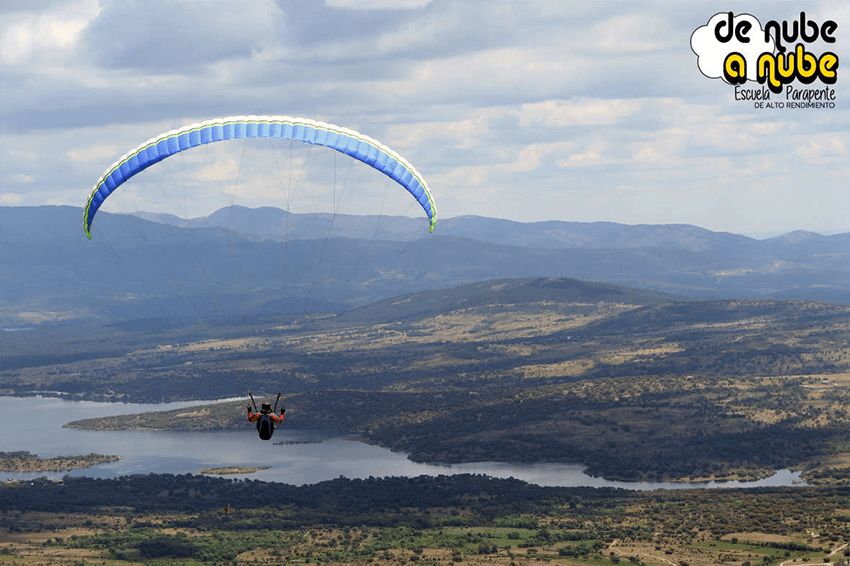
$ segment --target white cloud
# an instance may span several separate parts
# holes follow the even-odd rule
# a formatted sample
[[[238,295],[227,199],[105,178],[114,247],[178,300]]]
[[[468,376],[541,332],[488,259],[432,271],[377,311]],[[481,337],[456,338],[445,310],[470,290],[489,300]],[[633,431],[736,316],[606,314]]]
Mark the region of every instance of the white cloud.
[[[408,52],[418,47],[427,48],[433,46],[435,39],[449,34],[459,26],[464,24],[460,21],[459,14],[452,10],[443,12],[432,15],[423,21],[419,19],[407,22],[397,29],[390,29],[376,38],[369,41],[368,49],[376,54],[390,54],[400,52]]]
[[[639,149],[634,158],[635,161],[642,164],[652,164],[664,162],[664,155],[650,145],[646,145]]]
[[[77,148],[66,151],[66,155],[73,160],[86,163],[107,163],[115,160],[116,156],[122,153],[119,147],[114,144],[99,144],[91,146]]]
[[[549,160],[550,154],[555,154],[551,161],[557,160],[558,155],[568,153],[574,146],[573,141],[562,141],[560,142],[542,143],[532,144],[523,148],[514,162],[500,165],[499,168],[505,171],[517,173],[518,172],[529,172],[537,169],[543,164],[544,160]]]
[[[744,167],[742,169],[742,174],[750,176],[779,175],[788,174],[790,165],[787,160],[782,160],[778,155],[757,155],[746,158]],[[772,188],[763,184],[754,184],[749,190],[756,192],[769,192]]]
[[[664,18],[647,14],[634,13],[616,15],[600,22],[581,34],[580,49],[598,52],[627,54],[677,48],[671,28]]]
[[[34,182],[35,178],[34,176],[29,174],[23,173],[17,173],[12,176],[13,180],[18,183],[25,184]]]
[[[572,100],[548,100],[541,102],[523,104],[518,112],[520,124],[525,127],[538,125],[547,126],[596,125],[608,125],[613,124],[624,118],[640,111],[643,104],[642,100],[626,99],[604,99],[579,98]]]
[[[429,184],[433,187],[445,188],[451,191],[461,191],[470,187],[480,187],[487,184],[488,174],[492,168],[485,166],[471,166],[469,167],[457,167],[445,172],[433,174],[428,177]]]
[[[394,10],[419,9],[430,3],[430,0],[326,0],[325,2],[328,6],[356,10],[374,10],[378,9],[385,10],[389,9]]]
[[[24,197],[22,194],[14,193],[0,192],[0,204],[5,205],[19,205],[24,203]]]
[[[490,123],[509,115],[510,111],[504,108],[485,108],[473,110],[466,119],[442,122],[429,122],[392,124],[387,127],[384,142],[395,149],[416,147],[425,144],[438,142],[447,146],[463,149],[468,149],[484,143],[491,129]]]
[[[850,162],[850,155],[848,155],[848,136],[840,133],[823,133],[806,138],[797,148],[796,153],[799,157],[805,159],[808,164],[825,164],[830,162],[841,163],[846,171],[850,172],[850,166],[846,165]]]
[[[54,10],[41,13],[20,13],[3,15],[0,25],[0,63],[5,65],[44,64],[52,65],[61,63],[77,45],[85,28],[98,16],[101,10],[99,3],[95,1],[82,1],[57,6]]]
[[[387,83],[380,91],[379,95],[382,100],[409,100],[412,105],[424,99],[429,99],[435,102],[452,103],[504,98],[549,98],[564,91],[570,83],[593,71],[592,61],[576,57],[568,61],[563,57],[554,57],[550,48],[509,47],[470,53],[451,58],[429,60],[414,66],[409,77]]]
[[[565,168],[576,167],[581,167],[599,165],[604,162],[603,152],[605,151],[607,144],[601,141],[595,141],[587,151],[569,154],[565,159],[558,160],[556,163],[559,167]]]
[[[195,180],[203,182],[218,182],[224,180],[231,180],[235,181],[240,168],[240,162],[236,157],[228,156],[217,160],[211,163],[206,164],[193,174]]]

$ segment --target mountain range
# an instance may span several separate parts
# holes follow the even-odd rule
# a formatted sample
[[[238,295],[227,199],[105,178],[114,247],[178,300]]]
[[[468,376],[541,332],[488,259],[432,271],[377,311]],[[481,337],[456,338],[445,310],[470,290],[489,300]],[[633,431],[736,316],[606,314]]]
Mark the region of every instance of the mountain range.
[[[0,306],[4,327],[84,318],[215,317],[261,313],[340,312],[407,293],[434,291],[463,284],[503,278],[558,277],[611,283],[699,299],[768,297],[813,300],[850,304],[850,233],[826,236],[802,230],[763,240],[686,225],[628,225],[609,222],[520,222],[469,216],[441,219],[431,235],[424,220],[403,217],[296,214],[273,208],[226,207],[204,218],[185,219],[156,213],[116,214],[100,211],[89,242],[82,231],[82,209],[64,206],[0,207]]]
[[[663,248],[702,251],[714,250],[742,254],[772,253],[781,255],[798,254],[847,253],[850,248],[850,233],[825,236],[814,232],[798,230],[761,240],[727,232],[716,232],[688,224],[630,225],[612,222],[573,222],[557,221],[523,222],[475,216],[460,216],[439,220],[437,235],[465,238],[488,243],[543,249],[608,249]],[[325,213],[295,214],[274,207],[246,208],[239,205],[220,209],[208,216],[189,219],[162,213],[136,212],[134,216],[162,224],[186,228],[224,228],[236,231],[246,236],[277,240],[310,239],[330,237],[408,241],[426,238],[427,222],[423,219],[394,216],[357,216]]]

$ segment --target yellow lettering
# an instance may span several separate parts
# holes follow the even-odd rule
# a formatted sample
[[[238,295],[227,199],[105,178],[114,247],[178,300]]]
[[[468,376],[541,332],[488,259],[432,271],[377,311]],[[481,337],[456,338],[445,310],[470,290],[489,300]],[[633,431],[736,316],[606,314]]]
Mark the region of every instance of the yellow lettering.
[[[835,70],[838,66],[838,58],[833,52],[827,52],[821,56],[818,67],[820,76],[823,82],[830,84],[834,84],[836,80],[836,74]]]
[[[776,78],[776,60],[772,53],[764,53],[759,56],[757,64],[758,66],[758,82],[763,84],[767,81],[771,91],[775,93],[780,93],[782,89],[782,83]]]
[[[727,81],[731,84],[742,84],[746,82],[746,60],[740,53],[734,52],[728,55],[724,62],[724,75]]]
[[[795,49],[797,61],[797,72],[798,76],[802,82],[807,83],[812,81],[818,70],[817,59],[810,53],[806,52],[802,44],[797,44]]]

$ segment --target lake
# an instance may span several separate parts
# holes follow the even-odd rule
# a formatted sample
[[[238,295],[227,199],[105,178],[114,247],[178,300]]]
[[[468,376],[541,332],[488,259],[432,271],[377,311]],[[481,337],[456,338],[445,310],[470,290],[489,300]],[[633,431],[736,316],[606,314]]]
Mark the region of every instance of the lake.
[[[745,487],[801,485],[798,471],[781,470],[771,477],[753,482],[711,482],[696,484],[665,482],[617,482],[591,477],[583,473],[584,466],[565,464],[507,464],[491,462],[445,465],[413,463],[403,454],[349,439],[326,435],[316,431],[290,431],[284,425],[278,427],[271,442],[259,441],[254,426],[246,421],[245,432],[91,431],[63,428],[63,424],[75,420],[156,410],[168,410],[204,403],[200,401],[157,404],[104,403],[35,397],[28,398],[0,397],[0,451],[26,450],[41,457],[68,456],[95,453],[123,456],[121,461],[67,472],[0,473],[0,479],[60,478],[66,475],[108,478],[131,474],[164,473],[178,474],[197,473],[200,469],[228,466],[272,466],[252,474],[225,476],[279,482],[295,485],[311,484],[340,477],[365,479],[369,477],[439,475],[464,473],[483,474],[500,478],[514,478],[543,486],[565,486],[618,487],[637,490],[668,489],[695,487]]]

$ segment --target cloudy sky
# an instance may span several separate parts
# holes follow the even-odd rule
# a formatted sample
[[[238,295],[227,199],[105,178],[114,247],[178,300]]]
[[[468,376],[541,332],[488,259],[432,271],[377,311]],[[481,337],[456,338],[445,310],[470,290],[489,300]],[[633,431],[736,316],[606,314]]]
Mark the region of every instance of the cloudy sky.
[[[631,224],[684,223],[761,237],[801,229],[825,233],[850,232],[850,1],[739,2],[441,1],[320,1],[54,2],[3,0],[0,4],[0,205],[64,204],[83,207],[93,184],[108,166],[138,144],[165,131],[207,119],[233,115],[283,115],[308,117],[356,129],[394,148],[416,166],[430,184],[442,218],[472,214],[516,220],[614,221]],[[189,216],[205,215],[226,204],[287,206],[297,212],[332,208],[351,213],[383,212],[414,215],[408,195],[388,194],[369,169],[333,152],[254,141],[216,144],[174,156],[123,185],[103,206],[108,211],[154,210]],[[761,23],[799,20],[802,9],[815,25],[834,20],[836,43],[806,42],[805,49],[818,57],[830,50],[840,59],[833,108],[756,108],[753,101],[735,100],[735,87],[709,75],[711,53],[699,62],[690,37],[717,13],[751,14]],[[367,195],[336,201],[349,184]],[[791,81],[797,91],[826,87],[819,79],[809,85]],[[761,86],[751,81],[741,88],[754,92]],[[785,94],[770,96],[773,103],[786,101]]]

